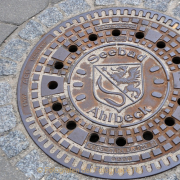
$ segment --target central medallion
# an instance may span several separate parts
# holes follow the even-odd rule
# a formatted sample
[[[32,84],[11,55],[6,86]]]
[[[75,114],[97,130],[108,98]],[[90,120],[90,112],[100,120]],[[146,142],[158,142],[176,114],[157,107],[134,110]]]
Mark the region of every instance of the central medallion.
[[[87,53],[78,60],[72,68],[69,76],[68,85],[70,99],[79,112],[85,117],[92,121],[102,125],[111,126],[130,126],[147,120],[155,114],[160,107],[162,107],[167,97],[168,89],[168,76],[163,64],[159,61],[158,57],[144,48],[129,44],[129,45],[121,43],[115,45],[112,43],[107,46],[103,46],[94,49]]]

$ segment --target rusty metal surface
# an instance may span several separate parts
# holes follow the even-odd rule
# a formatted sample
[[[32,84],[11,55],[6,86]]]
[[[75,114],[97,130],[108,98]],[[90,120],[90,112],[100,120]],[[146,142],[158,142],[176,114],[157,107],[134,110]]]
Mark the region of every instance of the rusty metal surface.
[[[180,102],[179,98],[180,90],[180,36],[173,28],[178,30],[180,26],[178,21],[165,15],[148,10],[131,8],[107,8],[88,12],[75,17],[59,25],[44,36],[33,49],[27,58],[21,71],[18,84],[18,105],[22,120],[30,136],[45,153],[60,164],[84,174],[95,177],[111,179],[131,179],[149,176],[165,171],[180,164],[179,145],[180,139],[179,135],[180,123]],[[176,162],[169,154],[176,153]],[[168,20],[172,21],[170,25],[167,24]],[[164,163],[164,158],[169,164]],[[161,17],[166,20],[161,21]]]

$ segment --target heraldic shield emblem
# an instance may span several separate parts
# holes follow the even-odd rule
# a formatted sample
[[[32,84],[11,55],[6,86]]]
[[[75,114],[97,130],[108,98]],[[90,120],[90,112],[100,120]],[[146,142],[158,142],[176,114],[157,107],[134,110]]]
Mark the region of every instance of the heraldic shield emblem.
[[[118,64],[94,65],[93,68],[93,92],[96,99],[102,103],[115,109],[119,112],[126,107],[139,101],[143,95],[144,91],[143,81],[143,77],[142,64],[136,63],[134,64]]]

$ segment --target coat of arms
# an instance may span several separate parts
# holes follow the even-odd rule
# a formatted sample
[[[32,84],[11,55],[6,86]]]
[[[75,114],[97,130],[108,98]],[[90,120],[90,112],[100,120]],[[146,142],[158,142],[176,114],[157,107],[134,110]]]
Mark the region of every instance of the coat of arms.
[[[94,87],[93,89],[94,95],[98,101],[102,102],[102,103],[112,107],[116,109],[119,112],[126,107],[136,102],[141,99],[142,96],[144,91],[143,86],[142,64],[136,63],[134,64],[116,64],[110,65],[112,64],[102,65],[94,65],[93,71],[94,75],[93,79],[94,83]]]

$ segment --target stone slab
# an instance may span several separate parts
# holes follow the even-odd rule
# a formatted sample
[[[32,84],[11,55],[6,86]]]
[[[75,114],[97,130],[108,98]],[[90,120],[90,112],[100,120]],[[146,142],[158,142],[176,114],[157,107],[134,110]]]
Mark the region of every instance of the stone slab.
[[[1,56],[3,57],[12,59],[16,61],[21,61],[21,59],[24,53],[26,53],[26,51],[28,47],[30,44],[21,40],[22,39],[12,39],[5,47],[0,53]]]
[[[0,59],[0,76],[6,76],[16,74],[17,70],[17,63],[4,59]]]
[[[16,156],[24,150],[29,146],[29,142],[26,139],[25,135],[23,134],[19,131],[12,131],[14,132],[10,132],[8,135],[0,137],[0,146],[5,153],[8,157],[8,158],[12,158],[12,157]]]
[[[90,9],[90,7],[85,0],[67,0],[61,3],[59,3],[59,7],[64,11],[66,16],[73,14],[80,13],[84,12]]]
[[[49,166],[45,164],[47,163],[43,163],[40,159],[39,153],[35,150],[33,150],[23,158],[16,164],[17,168],[23,172],[26,176],[32,179],[40,179],[44,176],[45,172],[44,173],[45,167],[49,167]]]
[[[174,16],[176,16],[180,17],[180,4],[174,8],[173,11]]]
[[[10,102],[11,102],[12,96],[12,92],[10,84],[7,84],[9,83],[2,81],[4,82],[0,82],[0,105],[4,105]]]
[[[0,46],[4,41],[17,27],[17,26],[9,24],[1,23],[0,24]]]
[[[127,5],[131,5],[135,6],[139,5],[142,1],[143,0],[117,0],[121,3],[119,4]]]
[[[12,105],[6,105],[8,106],[4,106],[0,108],[0,134],[5,132],[15,127],[16,125],[16,117],[15,117]]]
[[[31,20],[27,23],[26,27],[19,32],[19,36],[23,39],[28,40],[32,40],[37,37],[42,36],[40,35],[44,34],[44,30],[43,26],[39,23],[33,20]]]
[[[144,5],[146,8],[160,11],[164,12],[167,11],[169,3],[171,0],[144,0]]]
[[[114,5],[115,4],[115,0],[95,0],[95,5]]]
[[[34,16],[48,6],[49,1],[47,0],[4,0],[0,0],[0,21],[18,25],[22,24],[24,22],[30,18]]]
[[[3,152],[4,151],[0,150],[0,170],[1,180],[25,180],[26,178],[26,177],[23,173],[19,171],[9,163],[7,158],[4,155],[3,157]]]
[[[50,27],[54,25],[63,19],[63,15],[62,14],[57,8],[53,7],[46,9],[45,11],[38,16],[38,18],[41,22],[43,24],[48,27]]]
[[[60,2],[61,1],[63,0],[50,0],[50,3],[55,4]]]
[[[79,180],[79,179],[75,173],[62,173],[64,174],[60,173],[56,173],[55,172],[51,173],[51,174],[47,176],[45,180],[54,180],[52,179],[59,180]],[[55,168],[56,170],[56,172],[63,172],[63,169],[59,168]]]

